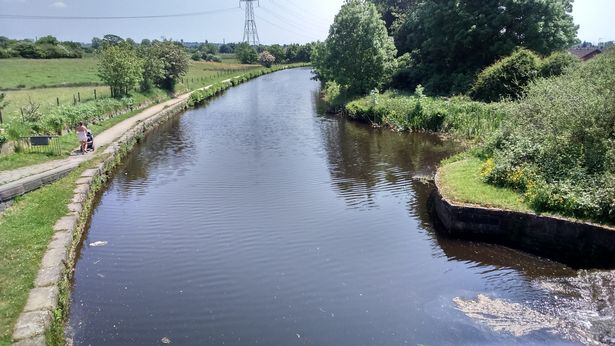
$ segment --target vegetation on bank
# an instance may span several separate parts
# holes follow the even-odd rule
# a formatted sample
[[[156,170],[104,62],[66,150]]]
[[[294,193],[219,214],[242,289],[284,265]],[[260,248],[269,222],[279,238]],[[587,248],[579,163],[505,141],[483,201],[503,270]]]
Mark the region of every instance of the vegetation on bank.
[[[16,320],[23,308],[41,263],[43,255],[53,234],[53,224],[68,212],[67,205],[72,198],[76,180],[85,168],[81,168],[55,183],[42,188],[17,199],[12,207],[0,215],[0,345],[11,345],[13,328]]]
[[[488,159],[483,168],[485,181],[495,185],[511,187],[522,193],[534,210],[555,212],[578,218],[588,218],[615,224],[615,51],[612,50],[558,77],[538,80],[528,88],[526,97],[512,106],[500,130],[486,142],[481,154]]]

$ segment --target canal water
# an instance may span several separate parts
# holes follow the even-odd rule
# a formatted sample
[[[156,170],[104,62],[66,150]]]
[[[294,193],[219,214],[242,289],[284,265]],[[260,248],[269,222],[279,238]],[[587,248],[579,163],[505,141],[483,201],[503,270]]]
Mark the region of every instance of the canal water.
[[[497,246],[457,241],[437,236],[428,213],[427,200],[433,188],[424,178],[432,175],[438,162],[456,151],[457,144],[426,134],[395,133],[319,113],[319,86],[308,69],[294,69],[268,75],[231,89],[202,108],[189,111],[150,134],[121,165],[97,203],[76,265],[68,330],[76,345],[371,345],[546,344],[615,343],[613,314],[615,281],[611,272],[575,271],[560,264]]]

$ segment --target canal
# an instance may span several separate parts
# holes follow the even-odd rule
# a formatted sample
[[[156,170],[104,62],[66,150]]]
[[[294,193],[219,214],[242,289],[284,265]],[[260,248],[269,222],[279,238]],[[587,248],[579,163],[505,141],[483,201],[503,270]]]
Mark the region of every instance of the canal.
[[[189,111],[150,133],[120,165],[96,205],[75,267],[68,332],[76,345],[250,345],[343,345],[572,344],[615,341],[613,283],[612,272],[575,271],[560,264],[497,246],[457,241],[437,236],[428,213],[427,200],[433,187],[422,178],[433,174],[438,161],[456,152],[457,144],[428,134],[395,133],[319,113],[319,86],[308,69],[294,69],[268,75],[231,89],[202,108]]]

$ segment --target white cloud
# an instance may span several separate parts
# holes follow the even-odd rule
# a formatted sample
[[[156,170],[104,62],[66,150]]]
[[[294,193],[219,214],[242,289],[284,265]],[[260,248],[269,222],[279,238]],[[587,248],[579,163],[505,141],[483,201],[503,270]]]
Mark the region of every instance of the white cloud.
[[[56,8],[63,8],[67,7],[66,3],[62,1],[55,1],[57,2],[53,2],[50,6]]]

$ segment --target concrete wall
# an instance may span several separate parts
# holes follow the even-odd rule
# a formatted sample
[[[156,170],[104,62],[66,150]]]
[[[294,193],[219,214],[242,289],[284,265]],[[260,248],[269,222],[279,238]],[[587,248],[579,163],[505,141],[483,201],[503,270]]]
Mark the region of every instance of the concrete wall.
[[[576,268],[615,268],[615,229],[608,227],[567,219],[472,206],[459,205],[446,200],[436,188],[430,198],[430,209],[437,224],[435,229],[439,232],[452,237],[463,239],[499,244],[521,250],[564,263]]]

